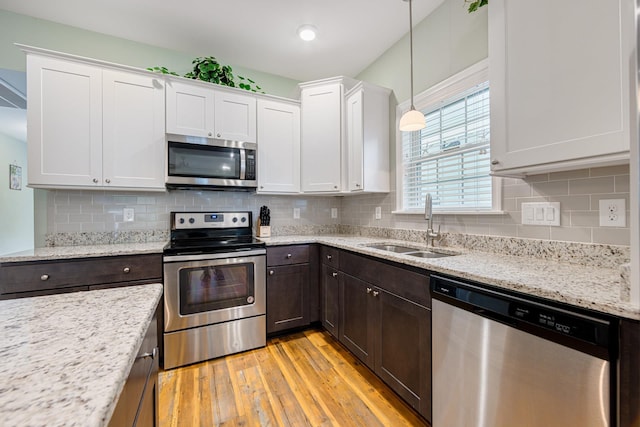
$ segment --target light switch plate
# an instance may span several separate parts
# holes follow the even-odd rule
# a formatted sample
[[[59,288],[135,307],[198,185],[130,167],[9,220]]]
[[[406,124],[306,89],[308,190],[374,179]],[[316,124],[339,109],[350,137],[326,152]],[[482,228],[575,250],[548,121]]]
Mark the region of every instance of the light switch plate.
[[[376,207],[375,210],[375,218],[376,220],[380,220],[382,217],[381,211],[381,207]]]
[[[336,219],[338,216],[338,208],[331,208],[331,217],[332,219]]]
[[[296,219],[300,219],[300,208],[293,208],[293,218]]]
[[[626,204],[625,199],[601,199],[599,202],[599,225],[603,227],[626,227]]]
[[[556,226],[560,226],[560,202],[538,202],[536,203],[522,203],[521,208],[522,209],[521,216],[523,225],[537,225]]]
[[[125,222],[133,222],[135,218],[134,209],[132,208],[124,208],[123,211],[123,218]]]

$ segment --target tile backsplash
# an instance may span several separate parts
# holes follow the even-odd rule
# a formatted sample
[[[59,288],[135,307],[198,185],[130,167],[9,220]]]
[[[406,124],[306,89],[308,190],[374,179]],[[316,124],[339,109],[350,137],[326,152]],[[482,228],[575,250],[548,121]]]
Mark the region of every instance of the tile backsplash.
[[[69,233],[101,233],[124,234],[140,231],[142,235],[161,236],[169,227],[169,215],[170,211],[249,210],[256,216],[261,205],[268,205],[271,211],[273,229],[278,234],[305,232],[334,232],[340,225],[415,230],[426,230],[426,223],[421,215],[394,214],[396,193],[374,194],[341,197],[327,196],[269,196],[250,193],[177,190],[165,192],[132,192],[53,190],[37,190],[44,192],[46,209],[37,210],[36,215],[47,216],[37,221],[36,233],[43,242],[45,236]],[[443,232],[617,245],[630,245],[630,227],[600,227],[598,217],[599,199],[624,199],[629,210],[629,167],[624,165],[536,175],[522,179],[502,178],[502,203],[503,213],[486,215],[435,215],[434,223],[441,226]],[[561,202],[561,227],[521,225],[521,203],[542,201]],[[134,208],[135,222],[123,222],[123,208]],[[379,206],[382,211],[382,219],[375,219],[374,211]],[[300,219],[293,219],[293,208],[300,208]],[[331,219],[331,208],[338,208],[338,218]]]

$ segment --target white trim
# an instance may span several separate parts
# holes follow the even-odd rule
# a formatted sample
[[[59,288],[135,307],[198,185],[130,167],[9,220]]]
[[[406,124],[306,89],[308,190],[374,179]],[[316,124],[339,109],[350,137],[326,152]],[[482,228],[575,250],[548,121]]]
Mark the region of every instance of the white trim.
[[[435,211],[434,209],[433,214],[434,216],[439,215],[504,215],[508,213],[501,210],[484,210],[452,211],[447,210],[443,211]],[[393,211],[390,213],[401,215],[424,215],[424,211],[413,210],[409,211]]]
[[[483,59],[475,64],[431,87],[421,93],[414,96],[414,103],[417,110],[424,110],[436,105],[474,86],[489,81],[489,59]],[[410,108],[411,100],[409,99],[397,105],[396,112],[396,142],[395,146],[396,154],[396,183],[396,208],[403,206],[403,193],[402,189],[403,177],[402,134],[399,130],[399,119]],[[502,214],[502,180],[498,177],[492,177],[492,210],[456,211],[439,211],[434,208],[434,214],[474,214],[478,215],[487,214]],[[391,212],[398,214],[412,214],[416,212],[399,209]]]

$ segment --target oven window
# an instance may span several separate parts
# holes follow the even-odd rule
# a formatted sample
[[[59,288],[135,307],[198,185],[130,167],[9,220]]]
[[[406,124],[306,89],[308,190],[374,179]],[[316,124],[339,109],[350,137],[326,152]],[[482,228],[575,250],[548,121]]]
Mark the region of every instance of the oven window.
[[[240,150],[235,148],[215,147],[204,145],[188,144],[169,142],[168,153],[168,159],[169,163],[168,172],[170,176],[180,176],[206,178],[239,179],[241,170]]]
[[[254,300],[254,263],[243,263],[224,266],[213,266],[186,268],[180,269],[180,314],[185,315],[253,304]]]

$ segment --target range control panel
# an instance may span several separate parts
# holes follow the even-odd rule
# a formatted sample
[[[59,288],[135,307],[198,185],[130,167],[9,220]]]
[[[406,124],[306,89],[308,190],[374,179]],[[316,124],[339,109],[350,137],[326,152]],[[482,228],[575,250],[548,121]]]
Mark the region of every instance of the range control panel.
[[[250,212],[174,212],[172,219],[172,230],[187,229],[211,229],[234,228],[251,228]]]

